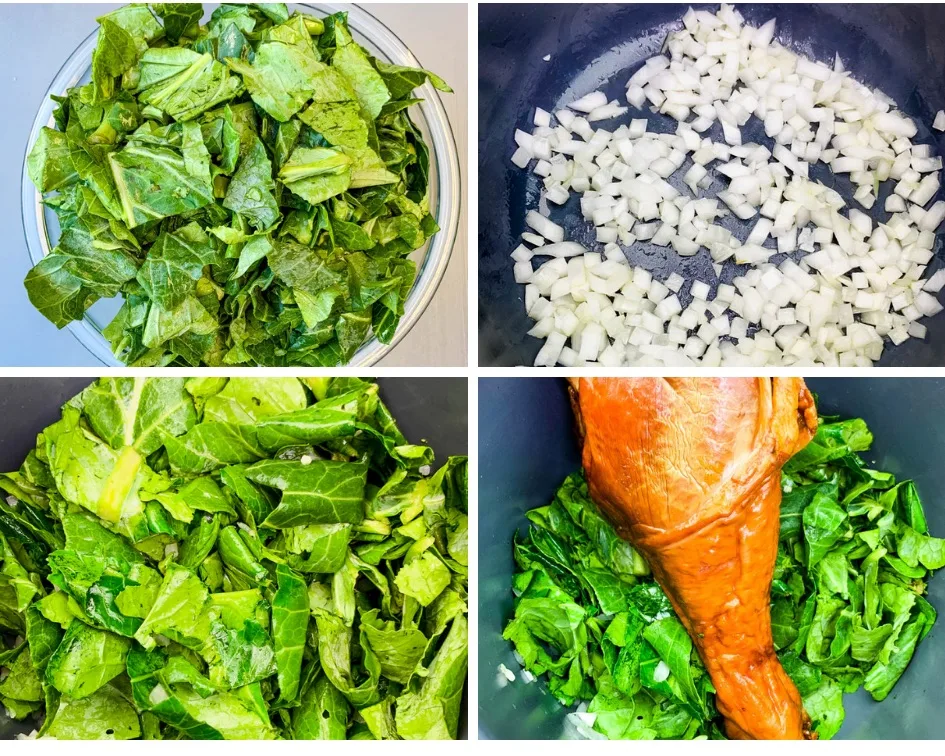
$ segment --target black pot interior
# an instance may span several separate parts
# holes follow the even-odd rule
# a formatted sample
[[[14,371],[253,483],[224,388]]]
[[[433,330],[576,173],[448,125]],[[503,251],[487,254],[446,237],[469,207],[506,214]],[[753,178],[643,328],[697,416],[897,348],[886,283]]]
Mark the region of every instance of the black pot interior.
[[[514,282],[509,254],[518,245],[527,210],[536,208],[540,187],[537,177],[510,164],[516,127],[531,131],[535,106],[552,111],[597,88],[625,104],[625,81],[645,60],[658,53],[668,32],[680,28],[686,4],[480,4],[479,10],[479,364],[485,366],[531,365],[543,341],[526,335],[533,324],[524,311],[524,287]],[[755,26],[777,17],[777,40],[810,57],[832,62],[837,52],[852,75],[889,95],[904,111],[917,120],[919,131],[914,141],[933,144],[935,154],[945,154],[945,134],[930,129],[936,111],[945,107],[945,6],[932,4],[740,4],[737,9]],[[705,248],[694,257],[679,258],[672,249],[639,242],[626,252],[632,264],[650,269],[661,281],[675,270],[688,279],[697,278],[714,284],[716,277]],[[879,365],[898,366],[939,365],[945,363],[945,315],[923,320],[929,329],[927,341],[910,339],[899,347],[888,346]],[[599,250],[589,225],[581,218],[576,194],[551,217],[566,227],[567,237]],[[611,129],[631,118],[648,117],[651,131],[675,131],[674,119],[631,108],[629,114],[615,121],[596,124]],[[833,175],[825,165],[817,164],[810,176],[840,191],[850,207],[855,206],[848,178]],[[771,145],[755,118],[743,130],[744,140]],[[893,184],[887,181],[870,215],[877,221],[890,217],[881,207]],[[751,223],[729,219],[723,224],[744,241]],[[721,280],[728,282],[748,268],[727,263]],[[706,134],[720,140],[718,124]],[[936,257],[942,257],[942,239],[937,240]],[[938,258],[931,263],[930,273],[943,263]],[[689,303],[688,287],[684,287],[683,307]],[[717,10],[717,4],[693,6]],[[785,256],[776,254],[771,261],[777,263]],[[723,188],[719,179],[710,191]]]

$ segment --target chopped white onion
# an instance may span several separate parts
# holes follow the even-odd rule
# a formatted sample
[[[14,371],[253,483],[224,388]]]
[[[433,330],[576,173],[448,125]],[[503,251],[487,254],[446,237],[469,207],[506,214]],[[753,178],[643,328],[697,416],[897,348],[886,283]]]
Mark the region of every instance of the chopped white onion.
[[[884,346],[927,335],[919,320],[943,310],[936,296],[945,286],[945,268],[926,278],[939,228],[945,220],[945,200],[940,200],[942,161],[927,144],[912,143],[919,129],[884,93],[867,88],[847,74],[838,56],[829,65],[800,56],[774,41],[775,19],[753,30],[733,7],[723,5],[717,14],[688,10],[681,30],[670,34],[662,54],[649,59],[627,82],[626,101],[636,109],[647,107],[679,121],[675,133],[650,132],[645,117],[618,122],[629,109],[596,90],[554,111],[535,108],[532,131],[516,130],[513,164],[532,171],[541,183],[540,209],[527,212],[523,243],[512,252],[514,280],[525,285],[525,310],[535,323],[529,334],[546,340],[534,364],[576,367],[587,365],[738,366],[784,365],[869,366],[883,355]],[[628,262],[624,250],[638,241],[649,242],[683,258],[707,251],[718,280],[687,280],[674,272],[663,282]],[[549,218],[549,208],[566,204],[575,194],[600,252],[566,239],[565,228]],[[811,177],[810,166],[821,162],[850,179],[854,203],[868,211],[882,195],[886,215],[875,220]],[[742,129],[754,116],[762,121],[769,144],[743,143]],[[749,224],[751,230],[737,236],[716,221],[729,213]],[[747,267],[721,283],[729,261]],[[945,111],[938,112],[932,127],[945,131]],[[895,182],[891,193],[878,194],[885,181]],[[603,120],[615,121],[612,131],[595,125]],[[774,266],[772,255],[791,255]]]

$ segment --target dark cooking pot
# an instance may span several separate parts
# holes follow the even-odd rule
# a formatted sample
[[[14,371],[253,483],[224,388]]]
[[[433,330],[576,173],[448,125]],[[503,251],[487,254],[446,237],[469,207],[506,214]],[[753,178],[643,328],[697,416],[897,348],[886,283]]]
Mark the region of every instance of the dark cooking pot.
[[[407,440],[416,443],[425,442],[435,450],[437,463],[443,463],[450,455],[466,455],[468,448],[468,396],[466,379],[461,378],[379,378],[380,395],[391,411]],[[61,406],[93,381],[93,378],[0,378],[0,415],[3,419],[3,428],[0,432],[0,472],[18,469],[28,452],[35,446],[37,433],[60,418]],[[10,722],[0,706],[0,739],[11,738],[17,734],[29,732],[35,728],[35,722]],[[467,703],[465,696],[460,717],[460,738],[467,738]]]
[[[479,622],[478,661],[480,738],[557,738],[563,735],[566,711],[540,683],[524,684],[510,646],[500,635],[512,612],[512,535],[518,529],[527,527],[525,511],[548,503],[564,477],[581,466],[564,381],[551,378],[528,379],[481,379],[479,389]],[[863,456],[877,468],[892,472],[900,479],[913,478],[923,500],[931,534],[945,534],[945,504],[940,497],[942,460],[945,455],[945,429],[939,419],[945,415],[945,379],[808,379],[808,386],[819,395],[821,413],[863,417],[875,436],[873,448]],[[945,574],[931,577],[927,599],[939,610],[940,618],[920,647],[890,697],[878,704],[864,691],[843,697],[847,716],[838,737],[850,739],[945,739],[943,671],[945,667]],[[499,663],[516,673],[517,681],[500,688],[496,681]]]
[[[485,366],[532,365],[543,341],[526,335],[533,324],[524,311],[524,287],[514,282],[510,254],[519,242],[526,212],[536,206],[540,185],[535,175],[511,165],[515,127],[531,131],[535,106],[551,111],[599,88],[625,105],[625,83],[646,59],[658,53],[668,32],[680,28],[686,4],[480,4],[479,17],[479,364]],[[936,111],[945,108],[945,6],[938,4],[823,4],[738,5],[738,9],[753,26],[777,17],[777,40],[818,60],[833,61],[836,51],[856,78],[882,90],[918,123],[916,141],[932,144],[936,154],[945,154],[945,134],[930,129]],[[632,264],[649,268],[662,281],[674,270],[689,279],[717,281],[705,248],[693,257],[679,258],[672,249],[637,242],[627,254]],[[881,366],[945,365],[945,313],[924,321],[929,329],[927,342],[911,339],[899,347],[887,347]],[[580,216],[577,194],[572,196],[564,210],[551,216],[566,227],[567,237],[595,247],[589,227]],[[631,108],[630,113],[616,121],[598,123],[609,130],[630,117],[648,117],[651,131],[675,131],[673,118]],[[826,166],[819,164],[811,169],[811,177],[837,189],[850,206],[853,194],[847,177],[834,177]],[[756,118],[743,128],[744,140],[770,144]],[[887,182],[870,214],[875,220],[889,217],[881,208],[893,182]],[[722,223],[744,239],[751,224],[730,219]],[[728,282],[747,267],[726,263],[722,281]],[[684,308],[690,300],[687,286],[680,296]],[[938,258],[930,265],[930,273],[943,263]],[[935,253],[941,257],[943,244],[939,237]],[[718,5],[694,5],[715,10]]]

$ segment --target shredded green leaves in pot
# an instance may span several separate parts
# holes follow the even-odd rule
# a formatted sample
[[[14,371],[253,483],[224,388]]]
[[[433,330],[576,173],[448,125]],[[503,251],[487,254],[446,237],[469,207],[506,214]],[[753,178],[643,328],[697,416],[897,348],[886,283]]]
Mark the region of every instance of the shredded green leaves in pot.
[[[288,10],[285,4],[220,5],[203,26],[200,3],[128,5],[101,16],[90,81],[56,97],[55,128],[43,127],[26,161],[29,176],[58,217],[61,233],[57,246],[25,278],[31,303],[59,328],[82,317],[96,301],[120,296],[125,302],[104,333],[117,357],[129,365],[275,365],[332,366],[346,363],[372,335],[386,345],[392,341],[417,272],[409,256],[439,230],[428,204],[430,151],[407,110],[419,101],[412,92],[427,81],[441,91],[452,91],[435,73],[379,61],[354,40],[344,12],[321,19]]]
[[[864,687],[877,702],[887,698],[936,620],[936,610],[924,597],[932,571],[945,566],[945,540],[930,536],[922,505],[912,480],[898,482],[891,473],[870,469],[858,454],[869,449],[873,437],[862,419],[823,418],[814,440],[783,467],[780,539],[771,599],[773,638],[781,663],[798,688],[815,731],[822,740],[836,736],[844,720],[843,696]],[[550,505],[528,511],[529,531],[515,541],[514,616],[503,632],[519,656],[525,681],[538,677],[564,706],[579,708],[570,719],[584,736],[611,739],[724,738],[711,681],[683,626],[640,555],[603,519],[590,498],[581,472],[567,477]]]
[[[66,404],[60,420],[44,430],[19,470],[0,476],[0,702],[13,719],[40,718],[38,735],[66,739],[455,739],[467,671],[467,458],[451,457],[435,472],[432,448],[408,443],[378,393],[378,385],[358,379],[232,378],[102,378]]]

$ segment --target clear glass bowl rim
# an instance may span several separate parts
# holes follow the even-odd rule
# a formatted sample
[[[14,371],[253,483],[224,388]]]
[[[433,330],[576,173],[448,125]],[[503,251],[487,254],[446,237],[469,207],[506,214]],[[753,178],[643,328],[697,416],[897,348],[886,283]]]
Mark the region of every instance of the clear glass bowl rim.
[[[421,129],[431,149],[431,209],[440,229],[426,245],[413,287],[406,301],[404,315],[390,344],[383,344],[373,337],[360,347],[346,366],[353,367],[373,365],[391,351],[415,325],[432,299],[444,275],[457,238],[462,197],[462,184],[457,147],[450,123],[437,90],[428,82],[415,90],[423,101],[411,109],[412,120]],[[80,81],[89,68],[91,56],[97,37],[96,28],[68,57],[48,88],[32,125],[23,160],[21,183],[23,229],[29,254],[34,266],[50,252],[42,197],[28,176],[26,159],[42,128],[53,125],[51,94],[60,95]],[[327,15],[346,10],[353,35],[388,61],[403,66],[424,67],[400,38],[376,17],[357,5],[340,3],[292,3],[289,8],[295,7]],[[88,316],[67,325],[71,333],[98,361],[107,366],[123,366],[112,353],[109,343]]]

